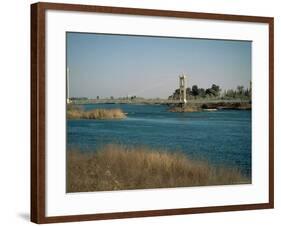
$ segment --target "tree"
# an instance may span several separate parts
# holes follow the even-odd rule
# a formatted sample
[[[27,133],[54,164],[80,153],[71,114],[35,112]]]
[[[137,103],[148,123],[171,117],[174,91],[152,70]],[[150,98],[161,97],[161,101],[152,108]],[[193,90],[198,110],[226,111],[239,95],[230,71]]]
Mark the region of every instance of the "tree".
[[[211,97],[216,97],[220,96],[220,92],[221,92],[220,86],[217,85],[213,83],[211,87],[206,89],[206,91],[204,88],[200,88],[196,85],[193,85],[191,88],[189,87],[186,88],[186,94],[191,100],[192,98],[193,97],[198,97],[198,96],[202,98]],[[173,94],[172,97],[168,97],[174,99],[179,99],[180,91],[179,89],[176,89]],[[228,95],[228,91],[226,91],[223,96],[224,97],[226,97]],[[236,94],[236,91],[232,91],[235,92]],[[231,95],[233,94],[232,92]]]
[[[191,96],[192,94],[192,92],[189,86],[187,89],[186,87],[186,92],[187,96]]]
[[[199,88],[198,91],[200,97],[206,97],[205,89],[203,88]]]
[[[244,87],[242,86],[237,86],[237,90],[239,95],[242,96],[244,92]]]
[[[232,89],[228,89],[226,92],[225,96],[229,98],[235,98],[236,94],[236,93],[237,92]]]
[[[250,97],[250,90],[248,89],[247,88],[244,92],[244,94],[246,97]]]
[[[206,92],[206,95],[212,96],[216,96],[216,91],[211,88],[207,88],[209,89],[206,89],[205,94]]]
[[[176,89],[173,94],[172,97],[172,99],[176,100],[179,99],[180,90],[178,89]]]
[[[216,96],[219,96],[220,92],[221,91],[219,86],[214,84],[213,83],[211,88],[214,92],[215,97]]]
[[[193,85],[192,88],[192,95],[196,97],[196,96],[200,95],[199,94],[198,86],[197,85]]]
[[[98,100],[101,98],[98,96],[95,98]]]

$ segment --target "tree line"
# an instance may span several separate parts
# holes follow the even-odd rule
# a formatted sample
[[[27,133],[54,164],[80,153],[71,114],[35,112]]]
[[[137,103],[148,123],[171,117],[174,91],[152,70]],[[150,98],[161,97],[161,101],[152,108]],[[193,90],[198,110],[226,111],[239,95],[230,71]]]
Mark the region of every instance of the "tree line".
[[[237,88],[235,90],[231,89],[226,90],[222,93],[222,97],[225,99],[251,99],[252,93],[251,88],[244,88],[244,86],[237,86]]]
[[[244,86],[239,86],[238,85],[236,89],[229,89],[222,92],[220,86],[215,84],[211,84],[213,85],[209,88],[205,89],[204,88],[200,88],[196,85],[193,85],[190,89],[190,87],[186,88],[186,93],[187,99],[208,98],[232,99],[251,99],[251,88],[246,88],[245,90]],[[178,100],[180,96],[180,89],[176,89],[174,92],[168,99],[171,99]]]

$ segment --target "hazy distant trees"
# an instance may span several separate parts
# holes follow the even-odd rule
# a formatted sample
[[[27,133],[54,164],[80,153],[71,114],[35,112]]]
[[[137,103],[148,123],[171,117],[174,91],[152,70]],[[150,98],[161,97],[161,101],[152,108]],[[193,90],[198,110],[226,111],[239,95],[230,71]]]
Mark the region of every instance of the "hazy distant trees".
[[[70,100],[73,101],[78,101],[76,100],[80,101],[84,101],[89,99],[86,97],[71,97]]]
[[[214,84],[210,87],[212,88],[207,88],[205,92],[206,96],[211,97],[218,97],[220,95],[220,91],[221,91],[219,86]]]
[[[198,96],[204,98],[206,97],[206,92],[204,88],[199,88],[198,91]]]
[[[221,90],[219,86],[213,83],[211,87],[206,89],[206,90],[203,88],[199,88],[198,85],[193,85],[190,90],[189,86],[186,90],[187,99],[205,98],[216,97],[220,96],[220,94]],[[179,89],[176,89],[173,94],[174,95],[169,96],[169,99],[179,99],[180,92]]]
[[[197,85],[193,85],[192,88],[192,95],[195,97],[199,95],[199,90]]]
[[[243,95],[242,94],[244,91],[244,87],[242,86],[237,86],[237,91],[239,95]]]
[[[247,88],[246,90],[244,87],[245,86],[237,86],[237,88],[235,89],[231,89],[225,90],[222,96],[223,99],[251,99],[251,89]]]
[[[251,98],[251,88],[243,88],[245,87],[240,85],[235,89],[229,89],[222,92],[220,86],[215,84],[211,84],[213,85],[209,88],[205,89],[203,88],[199,88],[198,85],[194,85],[190,88],[189,86],[186,90],[186,93],[187,99],[210,98],[221,99],[246,99],[250,100]],[[178,100],[179,98],[180,93],[179,89],[176,89],[172,95],[168,98],[171,99]]]

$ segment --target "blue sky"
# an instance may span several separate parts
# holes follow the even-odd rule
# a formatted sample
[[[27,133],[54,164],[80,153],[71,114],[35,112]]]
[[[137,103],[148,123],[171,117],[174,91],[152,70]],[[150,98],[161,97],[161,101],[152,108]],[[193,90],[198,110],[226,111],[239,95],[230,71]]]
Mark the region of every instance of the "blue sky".
[[[200,87],[207,88],[213,84],[217,84],[223,89],[236,88],[238,84],[248,88],[251,77],[251,42],[247,41],[214,40],[200,39],[158,37],[80,33],[76,33],[68,32],[66,36],[67,40],[67,66],[70,70],[70,97],[108,97],[112,96],[117,97],[133,95],[149,98],[168,98],[178,86],[178,76],[184,72],[188,77],[188,88],[195,84]]]

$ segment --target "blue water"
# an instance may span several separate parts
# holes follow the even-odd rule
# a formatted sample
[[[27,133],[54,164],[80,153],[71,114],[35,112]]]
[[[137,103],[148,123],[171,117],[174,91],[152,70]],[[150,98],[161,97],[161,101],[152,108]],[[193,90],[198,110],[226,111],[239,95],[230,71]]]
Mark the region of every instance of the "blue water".
[[[85,110],[97,108],[121,108],[124,112],[128,113],[127,118],[123,120],[67,120],[67,144],[69,148],[78,148],[85,151],[93,151],[98,147],[108,143],[119,143],[129,145],[137,145],[153,147],[169,151],[178,150],[187,154],[190,158],[202,160],[207,160],[210,164],[227,166],[239,168],[246,176],[251,176],[251,111],[225,110],[210,112],[178,113],[167,112],[168,107],[164,105],[143,105],[111,104],[89,104],[83,106]]]

